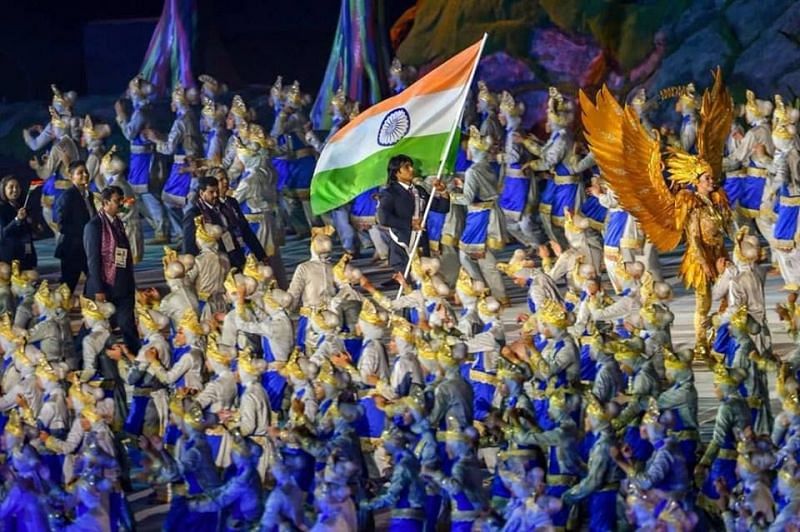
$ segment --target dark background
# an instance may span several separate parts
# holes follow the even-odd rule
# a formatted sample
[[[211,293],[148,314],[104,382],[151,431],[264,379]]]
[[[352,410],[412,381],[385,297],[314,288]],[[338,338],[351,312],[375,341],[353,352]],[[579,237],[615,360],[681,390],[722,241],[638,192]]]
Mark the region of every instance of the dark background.
[[[0,86],[0,102],[51,99],[50,83],[55,83],[63,90],[76,90],[79,95],[121,93],[140,67],[151,36],[163,6],[162,0],[79,0],[75,1],[47,1],[5,2],[0,20],[0,70],[3,82]],[[339,0],[196,0],[198,11],[197,40],[193,69],[194,74],[208,73],[224,80],[233,88],[253,84],[270,85],[279,73],[290,79],[298,79],[308,92],[315,93],[324,73],[336,29],[341,4]],[[415,4],[414,0],[376,0],[385,2],[386,30],[409,7]]]

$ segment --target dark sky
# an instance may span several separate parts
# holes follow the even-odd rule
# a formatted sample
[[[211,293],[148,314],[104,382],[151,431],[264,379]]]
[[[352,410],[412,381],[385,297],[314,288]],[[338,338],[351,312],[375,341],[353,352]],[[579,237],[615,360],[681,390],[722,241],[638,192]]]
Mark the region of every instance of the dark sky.
[[[133,76],[139,68],[152,31],[150,19],[158,19],[163,6],[162,0],[79,0],[71,1],[6,2],[0,20],[0,69],[4,80],[0,87],[0,100],[8,101],[50,99],[49,83],[55,82],[64,90],[77,90],[81,95],[90,92],[121,92],[125,87],[124,81]],[[200,16],[198,32],[203,37],[195,59],[198,64],[195,74],[206,72],[217,75],[236,85],[250,83],[271,84],[277,74],[299,80],[311,90],[315,90],[323,75],[335,31],[341,4],[338,0],[197,0]],[[387,28],[407,8],[414,4],[414,0],[377,0],[386,2]]]

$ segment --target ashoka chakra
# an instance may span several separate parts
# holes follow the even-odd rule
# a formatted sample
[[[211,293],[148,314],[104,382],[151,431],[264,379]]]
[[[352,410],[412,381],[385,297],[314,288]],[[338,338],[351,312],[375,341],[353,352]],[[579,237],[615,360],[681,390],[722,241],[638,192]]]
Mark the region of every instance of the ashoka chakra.
[[[407,111],[403,108],[398,108],[389,112],[384,118],[379,129],[377,141],[380,146],[392,146],[398,142],[407,135],[410,129],[410,117]]]

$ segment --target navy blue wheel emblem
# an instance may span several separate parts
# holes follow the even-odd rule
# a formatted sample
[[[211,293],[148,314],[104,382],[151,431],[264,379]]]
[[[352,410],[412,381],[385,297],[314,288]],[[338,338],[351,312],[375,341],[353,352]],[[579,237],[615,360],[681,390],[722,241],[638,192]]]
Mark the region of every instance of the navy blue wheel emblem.
[[[382,122],[379,129],[377,141],[380,146],[390,146],[394,145],[407,135],[410,129],[410,117],[408,112],[403,108],[398,108],[387,113]]]

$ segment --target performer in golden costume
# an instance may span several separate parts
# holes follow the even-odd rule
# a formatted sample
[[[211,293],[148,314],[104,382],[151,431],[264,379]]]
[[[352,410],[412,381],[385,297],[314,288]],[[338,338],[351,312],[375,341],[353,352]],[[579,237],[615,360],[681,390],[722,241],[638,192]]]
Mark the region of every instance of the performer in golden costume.
[[[668,147],[663,151],[657,134],[653,137],[645,130],[635,110],[630,105],[622,109],[605,85],[598,93],[595,104],[581,91],[580,98],[586,137],[603,176],[618,197],[621,205],[638,220],[643,230],[659,251],[666,252],[676,248],[683,236],[686,247],[679,271],[686,287],[696,290],[695,318],[696,346],[700,352],[707,348],[711,297],[711,288],[718,275],[718,263],[725,257],[724,238],[731,225],[731,213],[725,193],[721,187],[723,150],[733,117],[732,100],[722,81],[721,73],[718,68],[714,74],[714,85],[703,94],[697,138],[697,156],[676,147]],[[663,177],[666,168],[670,184]]]

